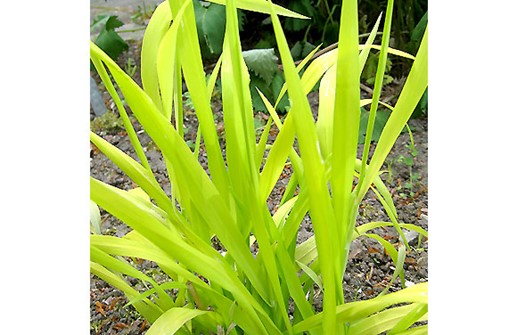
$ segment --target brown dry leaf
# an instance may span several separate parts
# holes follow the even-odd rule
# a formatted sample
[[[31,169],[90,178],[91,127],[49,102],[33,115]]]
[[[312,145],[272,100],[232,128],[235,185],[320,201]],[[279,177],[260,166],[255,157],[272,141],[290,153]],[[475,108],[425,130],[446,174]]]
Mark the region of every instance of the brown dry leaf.
[[[372,289],[368,289],[365,291],[365,295],[367,296],[371,296],[375,294],[375,291]]]
[[[143,332],[146,327],[148,323],[147,320],[144,320],[141,326],[140,327],[140,332]]]
[[[115,328],[117,330],[121,330],[130,326],[126,325],[128,324],[122,323],[118,323],[114,325],[113,328]]]
[[[374,253],[378,253],[380,252],[377,248],[369,246],[368,249],[368,253],[370,254]]]
[[[416,262],[415,258],[411,257],[406,257],[405,262],[404,260],[405,264],[412,265],[413,265],[417,264],[417,260]]]
[[[122,297],[115,297],[117,298],[113,298],[108,307],[108,310],[112,310],[115,306],[115,305],[118,301],[122,299]]]
[[[102,314],[105,318],[106,316],[106,314],[104,310],[104,307],[106,307],[102,302],[96,301],[95,304],[95,310],[96,312]]]

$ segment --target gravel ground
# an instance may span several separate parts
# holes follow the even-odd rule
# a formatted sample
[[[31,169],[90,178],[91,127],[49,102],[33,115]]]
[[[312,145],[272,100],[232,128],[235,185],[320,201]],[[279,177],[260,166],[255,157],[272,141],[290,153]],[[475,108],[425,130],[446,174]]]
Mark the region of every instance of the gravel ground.
[[[400,222],[415,224],[427,230],[427,117],[409,121],[415,146],[411,146],[410,133],[401,134],[388,158],[384,167],[386,171],[382,177],[392,194],[398,213]],[[353,242],[348,265],[343,284],[346,301],[368,299],[373,297],[382,291],[391,278],[395,266],[380,244],[373,240],[361,237]],[[138,316],[132,307],[123,307],[128,302],[122,293],[91,275],[90,294],[91,334],[144,334],[150,325]],[[427,255],[428,249],[427,238],[419,242],[415,235],[407,235],[412,247],[407,254],[404,266],[406,283],[416,283],[427,281],[428,276]],[[122,172],[92,145],[91,156],[91,176],[127,191],[135,186]],[[170,188],[161,154],[135,121],[134,123],[149,161],[158,181],[167,193]],[[390,221],[381,206],[372,193],[368,193],[359,210],[358,224],[374,221]],[[128,139],[124,131],[115,127],[111,129],[106,123],[101,125],[97,133],[120,149],[135,157]],[[128,227],[102,211],[103,233],[122,236],[129,231]],[[291,171],[286,168],[271,197],[269,205],[272,209],[281,197]],[[307,216],[299,229],[298,242],[302,241],[313,235],[310,220]],[[395,230],[390,228],[377,228],[374,232],[393,243],[398,243],[398,236]],[[184,122],[191,140],[195,140],[196,121],[192,114],[186,113]],[[139,43],[133,43],[129,51],[119,59],[119,63],[126,64],[127,58],[131,57],[138,62]],[[222,116],[219,105],[214,104],[215,121],[222,122]],[[144,261],[137,267],[150,271],[153,267],[152,262]],[[389,291],[396,291],[402,287],[398,278]],[[310,97],[313,108],[317,105],[317,95],[311,93]],[[108,110],[114,107],[108,96],[104,95]],[[268,116],[258,113],[257,120],[262,121]],[[269,137],[275,137],[277,131],[273,127]],[[321,302],[315,301],[315,308],[319,310]],[[138,70],[134,77],[136,81],[140,81]],[[201,155],[202,163],[205,156]]]

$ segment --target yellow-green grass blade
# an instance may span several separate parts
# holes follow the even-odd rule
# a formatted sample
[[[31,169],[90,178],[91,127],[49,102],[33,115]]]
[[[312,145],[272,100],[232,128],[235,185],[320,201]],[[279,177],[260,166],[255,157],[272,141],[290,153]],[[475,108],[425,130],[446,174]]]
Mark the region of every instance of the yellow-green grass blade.
[[[317,274],[309,267],[303,263],[298,261],[296,261],[296,263],[300,268],[304,272],[308,275],[317,286],[321,289],[323,288],[323,284],[321,280]]]
[[[172,23],[172,24],[161,40],[156,57],[156,65],[158,73],[158,81],[162,104],[162,112],[169,121],[172,116],[172,110],[174,93],[178,90],[181,90],[181,69],[177,55],[178,45],[178,31],[183,18],[183,14],[188,3],[186,1],[179,11]],[[176,129],[181,135],[183,131],[181,125],[176,122]],[[180,82],[178,86],[178,76]],[[175,112],[179,112],[177,107]],[[176,97],[176,101],[178,102],[178,98]]]
[[[101,235],[91,236],[90,243],[92,246],[98,248],[111,255],[115,255],[127,257],[135,257],[156,262],[163,271],[172,278],[183,278],[182,282],[177,284],[184,284],[188,281],[194,285],[198,291],[202,290],[205,295],[214,295],[218,297],[213,301],[217,301],[217,305],[222,308],[228,307],[233,302],[217,292],[210,286],[194,274],[190,272],[173,258],[162,250],[138,234],[139,238],[135,239],[135,235],[136,231],[132,231],[123,238],[119,238],[111,236],[105,236]],[[131,239],[128,237],[131,233]]]
[[[210,104],[210,96],[206,84],[205,76],[197,32],[193,6],[191,1],[186,1],[189,3],[185,9],[184,15],[181,19],[183,22],[180,27],[179,37],[179,55],[186,84],[196,113],[204,140],[208,158],[208,166],[213,180],[219,191],[223,195],[225,199],[228,199],[228,178],[225,165],[223,159],[218,137],[214,123],[213,113]],[[171,7],[180,5],[175,1],[169,1]]]
[[[297,271],[292,259],[289,255],[286,245],[280,237],[276,224],[271,217],[265,214],[266,219],[270,224],[269,229],[273,240],[276,241],[276,245],[272,249],[278,265],[279,273],[272,272],[271,276],[275,278],[280,277],[283,284],[288,287],[285,293],[289,293],[283,301],[285,313],[286,315],[289,308],[289,305],[287,299],[289,295],[303,318],[314,315],[311,305],[307,302]],[[287,322],[287,333],[291,333],[291,325],[289,319],[284,322]],[[264,266],[274,266],[276,262],[267,261]],[[265,213],[269,214],[268,208],[264,208]],[[259,255],[263,252],[262,248],[258,255]]]
[[[338,48],[336,48],[320,55],[309,64],[303,74],[302,79],[303,90],[307,94],[313,89],[316,84],[322,77],[325,72],[334,65],[336,64],[337,58]],[[380,16],[371,32],[369,37],[364,44],[359,45],[360,55],[359,53],[360,72],[363,71],[370,49],[380,50],[382,46],[372,44],[376,34],[378,26],[380,22]],[[409,59],[414,60],[415,56],[400,50],[388,47],[388,53],[397,56]],[[277,103],[282,98],[286,91],[286,87],[284,83],[277,99]],[[300,66],[296,67],[300,70]]]
[[[277,323],[280,322],[279,316],[281,316],[285,325],[286,333],[292,334],[291,323],[288,315],[289,305],[289,298],[290,296],[299,311],[305,318],[313,315],[312,307],[306,300],[296,269],[288,253],[282,240],[279,239],[278,232],[275,230],[272,237],[276,242],[274,248],[266,246],[266,252],[264,252],[264,247],[261,248],[258,256],[264,258],[264,265],[266,268],[275,266],[275,269],[266,269],[274,290],[279,290],[275,292],[278,308],[271,311],[276,314]],[[277,284],[278,277],[281,281],[286,294],[284,297],[282,294],[280,283]],[[260,249],[260,236],[257,235]],[[268,257],[275,258],[271,261]],[[271,228],[276,230],[276,227]],[[271,218],[269,219],[273,223]]]
[[[241,305],[257,321],[257,329],[265,332],[263,322],[267,322],[268,317],[256,300],[250,294],[236,276],[231,268],[216,251],[211,257],[184,241],[172,227],[168,229],[156,219],[154,215],[133,196],[126,192],[110,186],[91,178],[90,188],[92,200],[137,231],[165,252],[178,260],[194,271],[213,281],[230,292]],[[262,321],[258,321],[256,312],[260,312]],[[272,322],[269,327],[275,328]],[[193,157],[189,152],[188,156]]]
[[[197,309],[192,309],[190,305],[183,307],[175,307],[168,310],[161,315],[159,319],[155,321],[146,333],[147,334],[188,334],[192,334],[193,331],[200,332],[196,329],[202,329],[211,333],[217,331],[218,327],[223,324],[223,319],[217,312]]]
[[[152,288],[145,291],[125,304],[124,307],[126,307],[135,304],[136,302],[141,301],[145,298],[149,298],[149,297],[157,292],[156,288]],[[172,281],[173,282],[168,282],[158,285],[162,290],[182,289],[186,289],[188,287],[183,283]]]
[[[428,313],[428,304],[414,304],[413,309],[404,316],[387,334],[388,335],[396,334],[400,334],[405,331],[418,320],[419,322],[423,318],[428,319],[424,316]]]
[[[152,198],[157,202],[158,206],[168,213],[171,219],[177,218],[179,214],[172,204],[170,200],[160,186],[151,172],[140,165],[128,155],[99,136],[92,132],[90,132],[90,141],[116,165],[138,185]]]
[[[226,30],[223,48],[221,74],[223,109],[226,138],[226,156],[229,176],[232,184],[232,188],[236,193],[237,199],[243,202],[245,207],[253,206],[255,195],[258,191],[256,187],[258,183],[258,171],[256,167],[256,142],[253,121],[253,113],[249,88],[249,75],[242,55],[238,30],[237,15],[234,1],[226,1]],[[241,230],[244,236],[249,236],[249,227],[242,227]]]
[[[116,217],[118,212],[120,219],[128,224],[127,220],[135,220],[139,228],[144,223],[140,220],[136,221],[139,216],[143,219],[144,214],[148,213],[153,215],[148,218],[156,220],[154,212],[149,213],[147,207],[142,208],[142,205],[138,204],[138,208],[130,208],[131,204],[137,205],[131,198],[125,195],[121,191],[92,179],[92,185],[91,183],[92,196],[94,195],[104,200],[104,207],[100,202],[96,202]],[[220,238],[228,249],[237,258],[242,261],[240,264],[253,282],[257,290],[264,290],[259,279],[253,276],[258,276],[253,266],[253,258],[246,247],[233,247],[237,243],[233,241],[228,242],[228,239],[231,238],[231,234],[236,235],[229,220],[222,219],[218,220],[217,216],[217,212],[212,211],[208,214],[213,217],[213,220],[220,225],[227,222],[226,229],[226,235],[220,234]],[[165,229],[165,226],[151,225],[150,223],[146,226],[141,228],[147,233],[148,237],[141,231],[142,235],[146,236],[154,243],[161,242],[161,248],[167,250],[166,246],[172,243],[165,240],[165,235],[182,245],[185,244],[172,235],[169,230]],[[192,254],[205,255],[206,254],[189,246]],[[118,198],[120,203],[118,203],[114,200],[110,201],[108,194],[111,194],[112,198]],[[204,189],[209,200],[211,198],[208,189]],[[217,253],[214,253],[212,257],[221,256]],[[127,213],[135,213],[133,218]],[[190,153],[184,156],[193,158]],[[228,280],[228,278],[221,277],[221,280]],[[186,181],[187,177],[186,178],[177,178]],[[193,264],[199,265],[199,260]],[[185,246],[181,247],[177,246],[177,248],[186,248]],[[211,267],[204,267],[208,270]],[[121,210],[125,207],[125,212]],[[145,208],[145,212],[138,212],[144,210]],[[224,206],[222,203],[218,205]],[[220,212],[224,212],[223,208]],[[219,230],[225,232],[224,230],[218,229]],[[191,261],[195,260],[192,257]],[[217,280],[218,284],[221,281]],[[246,254],[246,248],[248,251]],[[190,262],[186,262],[188,265]],[[202,273],[202,271],[197,272]]]
[[[103,82],[119,111],[120,116],[122,120],[130,141],[139,159],[144,167],[150,171],[151,169],[140,142],[125,109],[124,105],[121,100],[111,80],[108,75],[104,66],[101,60],[95,57],[92,57],[92,61]]]
[[[374,188],[372,188],[372,190],[375,194],[382,205],[385,209],[388,216],[393,223],[395,228],[399,234],[399,235],[402,239],[405,245],[409,248],[409,246],[405,236],[402,232],[402,231],[398,222],[398,218],[396,217],[396,213],[393,212],[393,210],[388,204],[383,196],[381,196],[379,192]],[[389,194],[388,192],[388,196],[392,196]]]
[[[278,260],[279,268],[287,285],[289,293],[292,299],[303,318],[307,318],[314,315],[312,307],[307,301],[299,278],[297,274],[297,269],[292,260],[288,256],[284,243],[280,239],[276,254]]]
[[[139,296],[139,292],[134,289],[123,279],[119,276],[110,271],[103,266],[97,263],[90,261],[90,272],[107,283],[120,290],[130,299]],[[133,305],[138,312],[148,320],[153,323],[162,313],[162,310],[148,299],[144,299],[143,301],[138,301]]]
[[[404,58],[412,60],[415,60],[415,56],[401,50],[395,49],[396,48],[387,47],[387,52],[390,54]],[[373,49],[381,51],[382,46],[374,44],[369,45],[365,44],[363,45],[359,45],[359,50]]]
[[[288,216],[284,225],[280,230],[284,243],[289,246],[294,247],[296,240],[297,233],[301,224],[303,219],[309,210],[309,191],[307,187],[301,187],[298,199],[294,205],[292,210],[289,216]],[[303,175],[303,172],[300,172],[300,175]],[[294,249],[291,249],[293,253],[294,253]]]
[[[303,242],[296,247],[295,256],[295,260],[308,266],[313,260],[317,258],[317,254],[316,241],[314,235]]]
[[[270,14],[270,9],[267,0],[237,0],[236,3],[237,8],[266,14]],[[309,19],[309,18],[300,14],[287,9],[282,7],[278,5],[274,5],[276,12],[280,15],[293,18],[302,19]],[[229,0],[207,0],[211,2],[218,4],[225,5]]]
[[[336,63],[337,57],[337,49],[333,49],[322,54],[309,64],[302,77],[302,83],[304,91],[307,95],[313,88],[327,70]],[[359,57],[360,68],[360,72],[362,72],[368,56],[370,48],[375,48],[375,45],[372,44],[376,36],[381,17],[379,16],[367,40],[363,45],[359,45],[359,50],[361,50]],[[318,48],[316,48],[296,67],[299,71],[309,62],[316,52]],[[285,83],[279,94],[278,101],[282,98],[285,93],[287,88]],[[393,50],[394,52],[398,52],[398,50]]]
[[[360,201],[364,196],[370,184],[377,174],[400,133],[407,122],[425,90],[428,82],[428,60],[427,45],[428,31],[427,27],[415,60],[398,100],[382,132],[370,163],[364,177],[364,181],[361,188],[357,192],[356,201]]]
[[[357,187],[360,189],[364,181],[364,177],[372,138],[376,114],[381,92],[387,60],[387,49],[390,39],[391,26],[393,6],[394,0],[388,0],[386,15],[383,32],[381,48],[376,73],[374,89],[371,103],[363,149],[361,166],[359,179]]]
[[[307,68],[302,77],[302,83],[305,93],[308,94],[313,88],[327,70],[337,63],[337,48],[324,53],[315,59]],[[375,39],[382,15],[380,15],[371,31],[367,40],[364,44],[360,44],[359,47],[360,52],[359,56],[360,72],[362,72],[369,54],[370,49],[380,50],[381,46],[373,44],[374,39]],[[388,53],[401,57],[415,60],[414,56],[408,53],[389,47],[388,48]],[[299,71],[309,62],[316,52],[319,46],[308,55],[304,59],[297,67]],[[285,84],[284,84],[278,96],[276,106],[286,92],[287,88]]]
[[[222,60],[222,55],[221,55],[215,65],[213,70],[209,77],[209,79],[207,83],[207,89],[209,93],[210,97],[212,95],[215,88],[216,82],[221,68]]]
[[[264,203],[273,189],[285,165],[286,159],[291,151],[294,140],[295,130],[293,118],[289,112],[284,123],[275,140],[268,155],[268,157],[260,175],[260,201]],[[268,111],[274,111],[273,107],[259,90],[259,93]]]
[[[150,98],[110,59],[106,59],[106,63],[135,114],[152,139],[162,151],[165,158],[174,165],[175,180],[179,183],[178,188],[185,192],[181,196],[190,195],[192,199],[188,198],[182,199],[183,205],[187,204],[197,207],[199,212],[203,214],[204,218],[226,247],[238,261],[254,286],[265,300],[269,301],[265,284],[259,279],[257,264],[245,243],[240,239],[235,219],[230,212],[225,199],[211,181],[203,169],[192,155],[190,149],[174,130],[172,126],[158,110]],[[93,45],[92,52],[103,53]],[[205,83],[201,85],[206,90]]]
[[[360,44],[360,48],[362,47],[362,49],[359,55],[360,72],[361,74],[363,70],[366,63],[366,61],[369,55],[370,48],[373,44],[374,41],[377,34],[378,29],[381,20],[382,14],[378,16],[378,18],[368,37],[366,41],[362,46]]]
[[[101,234],[101,218],[99,209],[95,202],[94,202],[90,200],[90,229],[93,234]]]
[[[403,331],[396,334],[398,335],[427,335],[428,333],[428,325],[426,324],[424,325],[413,327],[405,331]]]
[[[376,234],[371,234],[365,233],[364,236],[366,236],[375,240],[381,244],[384,248],[387,254],[388,253],[392,259],[396,264],[398,257],[398,253],[394,246],[388,241],[387,241],[380,236]]]
[[[306,94],[310,92],[326,71],[331,67],[336,64],[338,51],[339,47],[323,54],[318,57],[308,65],[302,77],[302,82],[304,91]],[[371,49],[380,50],[381,46],[373,44],[369,44],[369,39],[365,44],[359,45],[358,49],[361,51],[359,55],[360,57],[360,73],[364,68],[369,50]],[[408,53],[389,47],[388,49],[388,53],[401,57],[414,60],[414,56]],[[279,96],[280,99],[285,93],[285,88],[283,88]],[[372,36],[372,42],[375,35],[372,35],[375,32],[372,30],[371,36]]]
[[[397,277],[400,277],[401,283],[402,288],[405,288],[404,270],[403,266],[405,261],[406,252],[406,248],[405,245],[400,245],[399,248],[398,252],[395,259],[392,258],[395,264],[395,269],[391,279],[387,286],[386,286],[380,294],[380,295],[384,295],[390,289],[394,282]]]
[[[147,331],[146,334],[151,335],[157,335],[174,334],[187,322],[198,316],[208,313],[214,313],[195,309],[178,307],[175,307],[168,310],[159,317],[152,325]]]
[[[319,101],[317,130],[323,157],[327,160],[329,158],[332,146],[332,124],[334,111],[336,67],[337,55],[337,50],[325,53],[312,62],[302,76],[302,83],[305,94],[310,92],[321,77],[321,81],[319,91]],[[381,17],[380,15],[370,34],[364,46],[360,46],[361,51],[359,55],[360,73],[364,67],[369,53],[369,46],[371,46],[375,38],[380,22]],[[279,99],[282,97],[284,92],[281,91]]]
[[[298,195],[297,195],[287,201],[283,204],[279,206],[275,213],[274,212],[273,218],[275,225],[281,229],[285,224],[286,219],[287,215],[292,209],[294,205],[298,199]]]
[[[162,310],[166,310],[174,306],[174,302],[170,296],[151,278],[136,269],[128,263],[120,260],[109,255],[96,247],[90,246],[90,260],[99,264],[111,270],[134,278],[139,279],[143,282],[147,282],[151,284],[156,291],[159,298],[156,303]]]
[[[280,283],[277,262],[271,244],[270,234],[274,234],[277,229],[273,223],[271,217],[262,210],[264,202],[259,197],[259,178],[256,161],[256,151],[251,95],[249,89],[249,75],[242,54],[238,25],[236,0],[226,0],[226,30],[223,51],[223,62],[221,72],[221,78],[223,89],[223,106],[225,123],[228,170],[233,189],[244,205],[245,210],[238,213],[243,222],[249,222],[254,235],[257,239],[260,251],[258,259],[262,262],[268,278],[268,282],[274,298],[272,302],[274,318],[280,314],[288,334],[291,326],[287,310]],[[245,238],[249,236],[248,227],[241,227]]]
[[[157,81],[159,85],[159,92],[161,100],[161,104],[159,108],[167,120],[171,120],[173,105],[174,103],[175,121],[176,130],[183,139],[183,120],[182,91],[181,63],[180,65],[177,49],[178,39],[177,41],[178,28],[182,20],[183,15],[187,2],[181,7],[175,16],[169,28],[163,35],[158,35],[161,39],[156,54],[151,55],[155,57],[152,61],[157,70]],[[171,177],[171,187],[172,203],[176,198],[181,197],[179,190],[175,189],[176,180],[174,180],[174,175],[171,165],[168,160],[165,160],[168,175]],[[169,14],[175,11],[168,7]]]
[[[175,64],[175,72],[173,90],[174,96],[173,94],[174,111],[175,125],[180,137],[184,138],[183,121],[184,116],[183,107],[183,91],[182,93],[183,83],[181,69],[181,64],[178,60]]]
[[[395,263],[397,263],[399,254],[392,244],[375,234],[367,234],[366,232],[375,228],[382,227],[394,226],[394,224],[389,222],[373,222],[359,226],[352,235],[352,240],[362,235],[375,239],[382,245]],[[308,265],[316,260],[318,256],[314,235],[296,247],[295,256],[295,260],[303,264]],[[401,227],[406,229],[413,230],[427,237],[427,232],[420,227],[410,224],[400,224]]]
[[[398,216],[397,211],[390,192],[382,180],[379,175],[374,178],[371,188],[377,198],[381,203],[391,221],[394,223],[394,226],[402,238],[407,248],[409,248],[408,244],[404,235],[403,235],[398,222]],[[356,162],[356,170],[360,170],[362,167],[361,160],[357,159]],[[368,168],[368,163],[364,165]]]
[[[423,306],[427,308],[427,304],[412,304],[408,305],[387,309],[350,325],[349,334],[372,335],[377,335],[392,329],[395,326],[409,316],[410,316],[412,321],[410,325],[419,320],[421,316],[420,316],[414,311],[420,312]],[[388,332],[388,334],[399,334],[394,332]]]
[[[298,172],[301,176],[303,171],[301,159],[295,149],[291,147],[289,156],[293,167],[294,171],[290,179],[285,192],[281,199],[280,204],[281,205],[286,201],[292,198],[296,189],[298,181],[296,176]],[[281,131],[283,127],[283,124],[278,115],[275,109],[262,93],[258,90],[259,93],[267,109],[274,121],[278,129]]]
[[[336,275],[337,265],[334,251],[338,250],[336,238],[337,233],[335,220],[325,177],[325,168],[317,146],[317,137],[311,110],[307,99],[302,89],[302,85],[289,50],[280,22],[271,2],[271,16],[278,47],[284,68],[291,104],[290,113],[293,113],[304,169],[304,178],[309,191],[310,212],[315,233],[320,260],[325,294],[323,302],[324,325],[323,332],[332,333],[336,332],[335,313],[336,303],[342,299],[341,280],[341,275]]]
[[[373,185],[375,188],[372,187],[372,191],[376,189],[376,194],[378,198],[387,212],[390,212],[390,218],[393,217],[397,220],[398,216],[397,211],[390,192],[384,183],[380,176],[376,176],[373,181]],[[361,166],[361,162],[358,158],[356,161],[356,171],[359,171]]]
[[[195,143],[194,152],[193,153],[195,158],[198,159],[201,146],[201,141],[202,137],[200,125],[198,124],[197,130],[196,133],[196,139]]]
[[[392,222],[375,222],[361,225],[355,229],[362,234],[369,230],[379,227],[391,226],[400,227],[411,230],[414,230],[427,237],[427,232],[421,228],[417,226],[409,224],[402,224],[398,223],[396,209],[388,189],[384,184],[380,177],[376,177],[374,180],[374,184],[375,188],[371,187],[384,207]],[[303,260],[304,264],[308,264],[317,258],[317,254],[314,240],[313,236],[297,247],[296,254],[296,260]],[[352,234],[352,239],[356,239],[359,235],[354,231]],[[399,227],[397,229],[405,242],[405,237]],[[303,203],[303,197],[301,193],[297,198],[300,198],[300,203]],[[356,160],[356,168],[360,168],[360,161]],[[296,215],[294,210],[293,213],[289,216],[288,220]],[[293,229],[286,229],[289,231],[293,232]],[[311,251],[306,251],[308,247]],[[289,233],[288,236],[292,236]]]
[[[320,45],[316,46],[296,67],[299,73],[307,64],[308,64],[321,47],[321,43]]]
[[[257,90],[261,96],[261,98],[263,101],[267,101],[267,104],[265,105],[267,109],[274,121],[279,130],[283,127],[283,124],[278,115],[276,112],[275,108],[271,106],[271,103],[269,103],[269,100],[267,100],[260,90],[257,89]],[[287,90],[287,85],[286,88]]]
[[[363,319],[388,307],[396,304],[409,303],[427,304],[428,296],[428,282],[423,283],[419,283],[405,289],[396,292],[381,296],[368,300],[352,302],[343,304],[337,307],[336,312],[336,318],[338,323],[354,322]],[[293,332],[298,333],[321,326],[323,318],[323,314],[319,313],[298,323],[293,326]]]
[[[390,227],[394,225],[392,222],[379,222],[375,221],[377,222],[371,222],[361,225],[357,227],[357,233],[354,233],[354,238],[364,234],[365,233],[370,230],[381,227]],[[403,223],[399,223],[399,226],[402,228],[414,231],[424,236],[428,237],[428,232],[424,229],[416,225],[412,224]]]
[[[170,8],[168,2],[162,2],[154,11],[145,31],[142,43],[141,62],[141,75],[143,88],[153,101],[157,107],[161,109],[162,105],[158,78],[157,61],[158,50],[163,37],[169,29],[171,23],[172,17]]]
[[[96,201],[98,204],[113,215],[117,217],[141,234],[162,250],[183,260],[182,256],[186,253],[193,253],[192,257],[196,255],[201,255],[197,262],[205,262],[215,256],[221,263],[222,259],[218,253],[214,251],[210,257],[197,249],[187,244],[180,236],[177,230],[171,226],[165,226],[150,207],[136,196],[128,192],[120,190],[112,186],[103,183],[91,178],[90,188],[92,200]],[[198,267],[195,262],[188,261],[184,264],[194,265],[194,269]],[[227,273],[219,271],[223,278],[228,280]],[[179,254],[177,250],[183,250]],[[209,262],[213,263],[213,259]]]
[[[360,112],[360,77],[358,51],[359,46],[357,8],[357,0],[344,0],[342,3],[339,34],[339,45],[336,66],[336,81],[333,123],[332,149],[330,183],[332,189],[334,209],[336,217],[340,248],[348,250],[355,217],[355,211],[351,191],[353,182],[358,140]],[[346,265],[347,251],[340,254],[338,258],[341,266],[341,277]]]
[[[320,47],[322,45],[319,45],[310,52],[296,67],[297,71],[299,72],[309,63]],[[286,83],[284,83],[279,93],[274,106],[276,110],[276,108],[280,102],[280,101],[284,95],[287,91],[287,87]],[[306,92],[307,94],[312,88],[312,87]],[[303,80],[302,83],[303,85]]]
[[[323,157],[326,162],[329,162],[329,159],[332,152],[333,128],[333,124],[336,80],[336,66],[333,64],[323,76],[320,83],[319,94],[318,119],[316,126],[320,148]]]
[[[262,132],[256,147],[256,170],[260,169],[262,164],[263,158],[265,159],[264,155],[266,150],[270,130],[273,120],[272,118],[269,118],[266,123],[266,124],[263,128]]]
[[[289,180],[279,204],[281,205],[283,204],[290,199],[293,198],[295,192],[298,185],[298,182],[297,177],[295,172],[293,172],[290,177]],[[292,158],[293,156],[291,153],[290,157]],[[290,151],[293,153],[294,150]]]

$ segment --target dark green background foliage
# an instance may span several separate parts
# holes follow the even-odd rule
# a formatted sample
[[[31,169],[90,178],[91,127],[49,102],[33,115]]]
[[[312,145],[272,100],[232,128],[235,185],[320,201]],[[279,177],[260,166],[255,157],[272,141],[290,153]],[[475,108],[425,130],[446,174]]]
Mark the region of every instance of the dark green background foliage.
[[[266,112],[267,110],[262,100],[257,91],[257,89],[263,93],[272,105],[274,105],[283,85],[285,80],[278,68],[278,59],[273,48],[267,49],[255,49],[243,52],[243,56],[246,64],[250,72],[250,86],[253,106],[255,110]],[[278,104],[277,109],[280,112],[285,112],[285,109],[288,104],[288,99],[286,94]]]
[[[278,59],[275,53],[276,44],[270,18],[264,14],[238,10],[238,16],[245,61],[250,73],[250,87],[254,110],[259,111],[267,111],[257,91],[260,90],[273,105],[285,81],[283,75],[278,66]],[[318,44],[323,48],[332,44],[338,40],[341,0],[277,0],[275,3],[311,18],[310,20],[281,18],[291,50],[294,60],[300,60],[307,56]],[[415,55],[427,24],[427,0],[400,0],[395,2],[394,8],[390,46]],[[221,53],[226,22],[224,6],[200,0],[193,0],[197,26],[202,55],[206,64],[213,64]],[[91,26],[92,31],[99,31],[95,43],[115,60],[129,46],[114,30],[123,24],[114,16],[99,16]],[[387,7],[387,0],[359,0],[359,34],[368,34],[379,16]],[[412,62],[400,57],[388,57],[386,71],[383,84],[390,84],[394,78],[400,78],[408,73]],[[362,82],[372,86],[374,81],[379,53],[373,50],[362,73]],[[373,140],[377,140],[390,112],[381,109],[376,118]],[[426,91],[412,117],[418,117],[427,113],[427,91]],[[369,112],[362,107],[360,142],[364,141],[364,133]],[[276,108],[279,113],[286,113],[288,105],[288,97],[286,93]],[[380,45],[380,35],[375,41]]]
[[[128,45],[118,34],[115,29],[120,27],[124,24],[115,16],[102,15],[96,18],[91,25],[89,29],[93,32],[98,30],[99,32],[94,42],[98,46],[105,52],[113,59],[116,60],[122,52],[128,49]]]
[[[207,59],[211,59],[221,55],[222,50],[225,22],[225,7],[221,5],[202,2],[194,0],[194,7],[199,38],[203,57]]]
[[[336,42],[338,38],[341,0],[277,0],[275,3],[312,18],[308,20],[282,18],[285,31],[295,60],[301,60],[319,44],[323,48]],[[393,18],[391,46],[395,48],[415,54],[427,24],[427,0],[402,0],[395,3]],[[225,10],[223,6],[199,0],[194,0],[196,20],[203,56],[206,62],[212,62],[221,54],[225,23]],[[272,103],[284,80],[277,68],[276,60],[271,59],[269,53],[259,52],[251,65],[247,58],[246,63],[250,67],[251,91],[255,110],[265,111],[265,107],[257,93],[255,88],[259,88]],[[268,50],[276,47],[270,20],[267,15],[251,12],[239,11],[239,25],[243,50],[264,49]],[[387,0],[359,0],[359,34],[368,34],[378,17],[387,6]],[[389,57],[388,60],[384,84],[388,84],[395,78],[399,78],[409,71],[412,62],[398,57]],[[364,83],[372,84],[375,77],[378,51],[372,53],[361,76]],[[415,115],[420,115],[427,110],[427,95],[425,95]],[[285,97],[279,105],[278,112],[285,112],[287,100]],[[376,42],[380,44],[380,35]]]

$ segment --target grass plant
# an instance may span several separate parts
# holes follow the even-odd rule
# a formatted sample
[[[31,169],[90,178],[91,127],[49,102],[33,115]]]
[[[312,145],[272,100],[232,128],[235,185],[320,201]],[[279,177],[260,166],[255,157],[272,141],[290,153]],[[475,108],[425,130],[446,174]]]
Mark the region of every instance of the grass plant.
[[[427,320],[427,283],[420,283],[392,293],[387,290],[369,300],[350,302],[344,300],[343,282],[351,241],[361,235],[378,240],[397,265],[391,280],[404,279],[402,266],[408,245],[403,243],[398,249],[371,231],[379,226],[394,226],[403,238],[402,229],[409,229],[427,235],[420,227],[398,222],[394,202],[378,174],[386,157],[427,87],[427,29],[417,55],[413,56],[388,48],[393,1],[388,1],[381,46],[372,45],[379,19],[365,45],[359,45],[356,0],[343,0],[338,48],[308,62],[313,53],[297,67],[293,61],[278,16],[305,18],[265,0],[218,0],[212,2],[225,5],[226,24],[222,54],[207,82],[205,78],[192,0],[169,0],[159,5],[151,18],[143,40],[141,72],[142,88],[95,44],[90,43],[91,59],[117,106],[139,162],[92,132],[90,138],[92,143],[134,181],[138,188],[127,192],[90,177],[91,201],[127,224],[132,230],[122,238],[100,234],[98,225],[92,225],[91,246],[91,273],[124,292],[133,307],[152,324],[147,334],[380,334],[424,334],[428,326],[414,323]],[[237,8],[265,13],[270,15],[285,76],[290,105],[288,114],[281,120],[267,99],[262,100],[272,115],[258,139],[255,130],[248,71],[242,56],[237,13]],[[369,161],[369,147],[388,52],[414,59],[413,67]],[[122,99],[162,153],[171,183],[171,197],[167,196],[155,178],[126,112]],[[356,226],[358,207],[369,188],[374,190],[392,222],[374,222]],[[373,98],[361,102],[359,89],[361,72],[371,48],[381,49]],[[186,142],[183,129],[182,80],[185,83],[199,122],[196,145],[193,150]],[[226,149],[221,148],[210,101],[216,80],[220,75]],[[292,164],[294,172],[278,209],[272,213],[267,206],[267,201],[286,164]],[[169,280],[159,283],[125,261],[134,257],[154,261]],[[357,153],[361,106],[371,104],[364,152]],[[315,235],[297,245],[297,229],[308,212]],[[318,121],[314,120],[306,95],[320,79]],[[317,290],[322,290],[323,310],[317,313],[312,302]],[[280,131],[270,146],[265,143],[273,121]],[[208,157],[208,167],[201,166],[198,159],[201,142]],[[140,291],[130,284],[129,277],[139,279],[148,290]],[[215,249],[211,241],[216,236],[226,251]],[[306,65],[303,77],[298,73]]]

